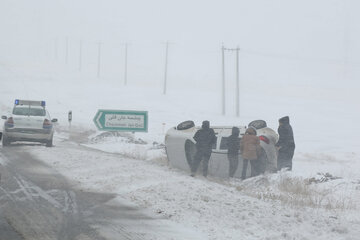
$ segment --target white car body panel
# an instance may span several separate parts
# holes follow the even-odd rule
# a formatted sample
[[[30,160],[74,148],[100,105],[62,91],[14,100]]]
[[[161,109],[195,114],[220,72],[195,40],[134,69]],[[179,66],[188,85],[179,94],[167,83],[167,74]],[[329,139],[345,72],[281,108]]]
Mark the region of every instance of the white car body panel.
[[[264,149],[267,156],[266,162],[265,171],[269,172],[273,172],[277,171],[277,150],[275,146],[279,138],[277,133],[272,129],[267,127],[259,129],[257,129],[257,136],[265,136],[270,140],[269,144],[265,143],[266,142],[260,141],[260,146]]]
[[[37,129],[42,129],[45,117],[33,116],[19,116],[13,115],[14,123],[14,128]]]

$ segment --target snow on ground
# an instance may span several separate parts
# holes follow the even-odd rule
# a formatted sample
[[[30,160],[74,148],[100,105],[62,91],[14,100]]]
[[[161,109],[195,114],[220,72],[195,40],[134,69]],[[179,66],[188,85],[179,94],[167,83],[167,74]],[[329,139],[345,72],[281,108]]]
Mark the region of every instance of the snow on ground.
[[[93,79],[49,64],[46,68],[37,65],[15,66],[0,65],[1,88],[0,93],[0,110],[9,112],[15,98],[46,100],[51,115],[59,119],[54,148],[33,147],[29,150],[78,184],[81,188],[99,191],[117,193],[119,197],[147,210],[150,215],[163,217],[181,226],[198,230],[211,239],[359,239],[360,233],[359,199],[360,195],[360,142],[354,133],[358,132],[359,113],[354,111],[354,100],[358,100],[355,95],[344,94],[337,88],[317,86],[310,90],[305,86],[288,86],[287,91],[279,91],[278,87],[250,85],[246,85],[242,91],[241,117],[236,119],[231,111],[226,117],[220,115],[219,93],[212,89],[184,89],[170,90],[166,96],[161,94],[161,88],[131,85],[126,88],[119,83],[105,79]],[[255,119],[265,119],[270,127],[277,129],[277,119],[284,115],[290,115],[297,145],[292,172],[283,172],[245,180],[189,177],[188,173],[168,167],[163,147],[165,130],[184,120],[193,119],[198,125],[206,118],[214,125],[244,125]],[[103,133],[97,131],[92,121],[97,109],[148,110],[150,118],[149,133]],[[73,110],[73,122],[71,128],[67,125],[67,114],[68,110]]]
[[[59,138],[57,147],[45,151],[41,148],[32,149],[32,152],[70,178],[78,182],[83,189],[117,193],[121,199],[126,199],[143,208],[148,209],[149,214],[161,216],[177,223],[181,226],[196,229],[207,235],[209,239],[347,239],[356,239],[359,233],[358,227],[359,219],[356,200],[359,196],[359,191],[360,183],[352,184],[341,179],[332,181],[326,189],[336,187],[334,191],[344,190],[340,195],[329,193],[323,197],[321,187],[314,186],[307,190],[299,190],[295,188],[296,193],[291,196],[291,187],[282,191],[278,188],[288,186],[281,182],[293,179],[293,174],[283,173],[252,179],[242,182],[236,180],[206,179],[201,177],[191,178],[188,174],[178,170],[169,168],[163,160],[155,159],[149,160],[125,158],[117,154],[110,154],[92,150],[85,151],[83,147],[75,145],[71,148],[67,146]],[[327,200],[334,201],[334,205],[330,206]],[[56,161],[52,160],[54,155],[57,155]],[[357,195],[349,191],[357,191]],[[294,195],[298,200],[291,199]],[[319,202],[324,200],[324,206]],[[345,187],[355,189],[341,189]]]

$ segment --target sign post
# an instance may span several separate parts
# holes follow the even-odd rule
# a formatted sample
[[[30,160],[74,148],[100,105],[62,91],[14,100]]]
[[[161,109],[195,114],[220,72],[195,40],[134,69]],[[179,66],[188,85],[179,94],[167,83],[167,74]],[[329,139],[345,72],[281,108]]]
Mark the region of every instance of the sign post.
[[[68,117],[69,127],[69,135],[68,137],[70,140],[71,136],[71,128],[72,116],[72,112],[71,109],[68,113]]]
[[[101,131],[115,131],[136,132],[148,132],[148,111],[117,110],[109,110],[99,109],[96,114],[93,120],[97,128]]]
[[[72,112],[71,109],[68,113],[68,121],[71,128],[72,115]]]

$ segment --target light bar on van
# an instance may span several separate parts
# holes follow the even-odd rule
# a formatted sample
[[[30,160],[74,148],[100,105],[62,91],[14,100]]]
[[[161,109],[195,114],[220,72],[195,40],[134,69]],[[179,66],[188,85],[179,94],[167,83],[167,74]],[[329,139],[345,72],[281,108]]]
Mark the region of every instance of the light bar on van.
[[[46,106],[46,102],[44,101],[38,101],[26,100],[22,100],[16,99],[15,101],[15,105],[25,105],[40,106],[44,107]]]

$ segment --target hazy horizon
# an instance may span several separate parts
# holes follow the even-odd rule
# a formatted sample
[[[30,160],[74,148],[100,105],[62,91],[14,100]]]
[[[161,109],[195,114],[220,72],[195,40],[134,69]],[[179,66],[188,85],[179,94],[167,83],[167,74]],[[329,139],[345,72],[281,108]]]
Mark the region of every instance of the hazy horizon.
[[[360,75],[358,70],[360,49],[357,43],[360,39],[357,11],[360,3],[352,0],[287,1],[283,0],[229,1],[175,1],[155,0],[121,1],[111,0],[103,1],[67,0],[57,1],[37,0],[29,1],[23,0],[17,1],[3,0],[0,10],[0,25],[2,32],[0,41],[1,63],[24,61],[44,62],[50,60],[65,65],[65,46],[67,37],[69,46],[68,65],[75,70],[79,67],[79,47],[82,40],[82,71],[95,75],[97,60],[98,42],[102,42],[101,69],[103,79],[122,79],[124,68],[124,44],[129,43],[128,53],[129,81],[141,83],[145,80],[152,84],[161,84],[164,73],[165,42],[170,41],[169,52],[168,76],[170,84],[177,85],[195,83],[196,86],[208,85],[216,88],[221,77],[221,47],[223,43],[228,48],[240,47],[240,76],[243,88],[250,83],[279,84],[296,84],[311,85],[313,81],[335,86],[340,83],[358,87],[357,79]],[[226,71],[227,81],[234,81],[235,63],[235,53],[226,52]]]

